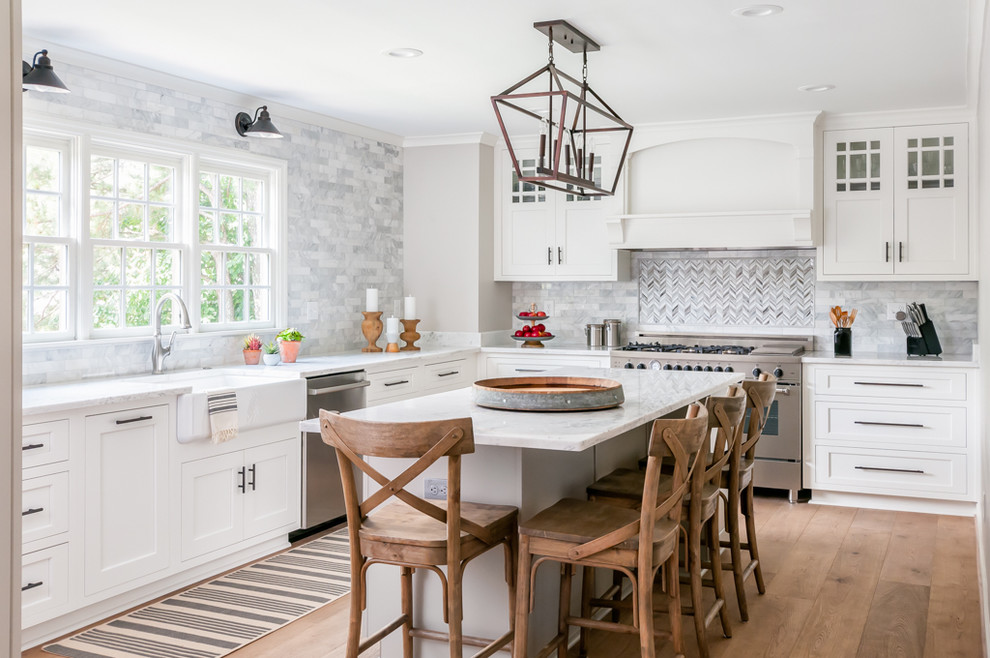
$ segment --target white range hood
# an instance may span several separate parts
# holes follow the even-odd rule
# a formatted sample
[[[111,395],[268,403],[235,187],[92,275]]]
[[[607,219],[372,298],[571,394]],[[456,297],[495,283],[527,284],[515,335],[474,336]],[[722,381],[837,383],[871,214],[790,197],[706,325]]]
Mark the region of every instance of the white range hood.
[[[623,183],[624,213],[607,218],[610,245],[618,249],[658,250],[669,249],[723,249],[806,248],[816,246],[817,218],[813,210],[816,173],[814,152],[815,128],[819,113],[723,121],[697,122],[637,128],[626,166]]]

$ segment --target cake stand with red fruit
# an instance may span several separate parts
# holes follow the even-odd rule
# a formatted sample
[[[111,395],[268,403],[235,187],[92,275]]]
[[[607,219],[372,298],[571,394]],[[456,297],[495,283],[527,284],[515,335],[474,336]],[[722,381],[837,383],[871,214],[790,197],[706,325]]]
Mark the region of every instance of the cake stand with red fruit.
[[[550,317],[543,311],[536,311],[536,304],[531,304],[531,311],[525,311],[521,312],[516,315],[518,319],[530,322],[530,325],[524,325],[521,329],[516,331],[512,337],[515,340],[523,342],[522,347],[539,348],[544,347],[543,342],[555,338],[552,334],[546,330],[545,326],[542,322]]]

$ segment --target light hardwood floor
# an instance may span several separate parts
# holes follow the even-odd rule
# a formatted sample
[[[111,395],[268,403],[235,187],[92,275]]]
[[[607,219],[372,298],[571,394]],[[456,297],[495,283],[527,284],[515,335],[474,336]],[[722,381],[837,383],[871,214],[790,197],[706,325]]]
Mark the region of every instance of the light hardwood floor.
[[[790,505],[781,498],[758,497],[756,511],[760,544],[768,592],[760,597],[751,578],[747,585],[751,622],[740,623],[730,577],[726,595],[733,622],[733,639],[722,638],[715,624],[710,630],[710,645],[713,657],[747,658],[760,656],[791,657],[807,656],[873,658],[887,657],[972,658],[983,656],[975,527],[971,518],[818,506],[811,504]],[[343,655],[349,603],[347,596],[229,655],[233,658],[288,656],[295,658],[336,658]],[[590,657],[633,658],[639,654],[636,637],[593,632],[590,639]],[[689,621],[685,639],[687,656],[698,656]],[[24,653],[24,658],[43,658],[49,655],[36,648]],[[669,646],[658,655],[672,656]]]

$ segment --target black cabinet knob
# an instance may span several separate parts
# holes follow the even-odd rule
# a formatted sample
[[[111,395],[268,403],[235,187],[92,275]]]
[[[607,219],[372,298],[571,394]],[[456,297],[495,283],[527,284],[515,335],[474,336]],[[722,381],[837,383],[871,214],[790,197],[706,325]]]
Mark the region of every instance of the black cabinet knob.
[[[755,367],[754,367],[752,371],[753,378],[754,377],[759,377],[762,372],[761,368]]]
[[[778,367],[774,369],[773,373],[774,377],[779,378],[783,376],[784,375],[784,371],[778,365]]]

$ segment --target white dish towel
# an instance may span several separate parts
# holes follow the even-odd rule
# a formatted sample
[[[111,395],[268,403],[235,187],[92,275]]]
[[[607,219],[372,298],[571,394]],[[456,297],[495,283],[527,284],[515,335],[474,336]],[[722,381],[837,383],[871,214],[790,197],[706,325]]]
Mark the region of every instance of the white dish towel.
[[[238,436],[238,420],[236,391],[230,390],[212,393],[207,396],[208,412],[211,429],[211,442],[217,444],[231,440]]]

